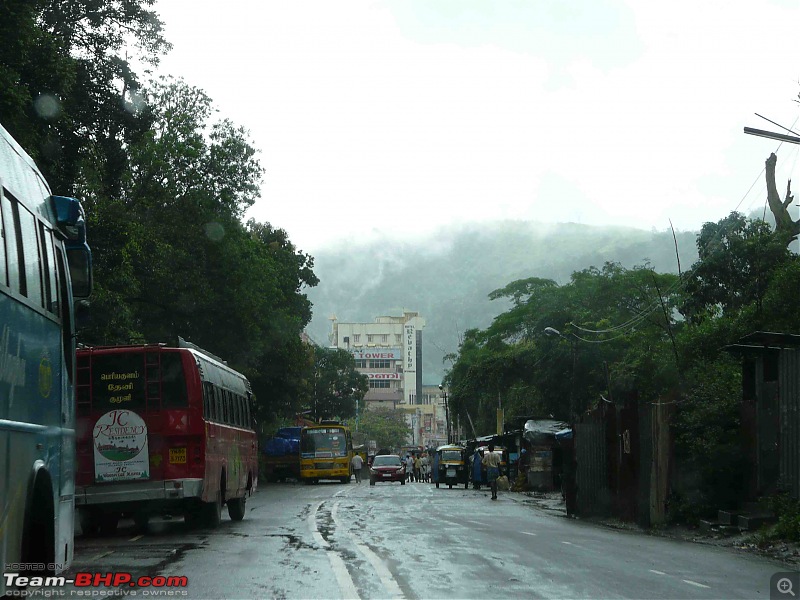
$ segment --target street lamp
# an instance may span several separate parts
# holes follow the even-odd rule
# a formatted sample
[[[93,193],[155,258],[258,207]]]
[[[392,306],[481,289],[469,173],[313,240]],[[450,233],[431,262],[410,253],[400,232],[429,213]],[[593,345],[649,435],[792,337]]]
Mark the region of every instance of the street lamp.
[[[444,400],[446,416],[446,422],[447,444],[451,443],[450,421],[449,418],[449,408],[447,398],[447,393],[444,387],[440,383],[439,389],[442,393],[443,400]]]

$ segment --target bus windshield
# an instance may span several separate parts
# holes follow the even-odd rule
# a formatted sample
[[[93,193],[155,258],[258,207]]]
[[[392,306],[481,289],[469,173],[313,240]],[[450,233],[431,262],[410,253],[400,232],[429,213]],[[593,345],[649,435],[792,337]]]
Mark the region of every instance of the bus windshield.
[[[304,429],[301,433],[300,445],[302,457],[343,457],[347,455],[347,448],[345,430],[342,428],[332,428],[316,428]]]

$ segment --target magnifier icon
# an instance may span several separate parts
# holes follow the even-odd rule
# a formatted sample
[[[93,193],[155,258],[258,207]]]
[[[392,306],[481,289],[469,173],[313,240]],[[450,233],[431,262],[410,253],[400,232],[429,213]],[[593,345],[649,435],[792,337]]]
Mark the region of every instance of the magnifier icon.
[[[788,578],[782,578],[777,581],[776,586],[778,591],[782,594],[789,594],[793,597],[796,597],[796,595],[793,591],[793,585],[792,581]]]

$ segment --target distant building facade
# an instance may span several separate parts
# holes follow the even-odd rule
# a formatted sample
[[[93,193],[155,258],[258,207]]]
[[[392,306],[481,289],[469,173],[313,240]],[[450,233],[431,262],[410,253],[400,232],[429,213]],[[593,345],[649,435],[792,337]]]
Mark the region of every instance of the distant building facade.
[[[349,352],[353,355],[357,370],[369,378],[369,390],[364,398],[366,410],[382,407],[404,410],[417,438],[421,422],[423,429],[425,421],[417,419],[416,406],[423,406],[422,362],[424,319],[416,312],[404,311],[403,316],[380,316],[370,323],[356,323],[340,322],[333,316],[331,340],[332,346]]]

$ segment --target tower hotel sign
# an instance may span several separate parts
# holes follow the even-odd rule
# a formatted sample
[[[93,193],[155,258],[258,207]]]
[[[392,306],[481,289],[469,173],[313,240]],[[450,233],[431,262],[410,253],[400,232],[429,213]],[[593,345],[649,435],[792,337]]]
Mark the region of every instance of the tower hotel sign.
[[[403,360],[403,351],[399,348],[371,348],[367,350],[356,348],[357,349],[350,349],[354,359],[359,360],[369,359],[378,360],[382,359],[387,360]]]

